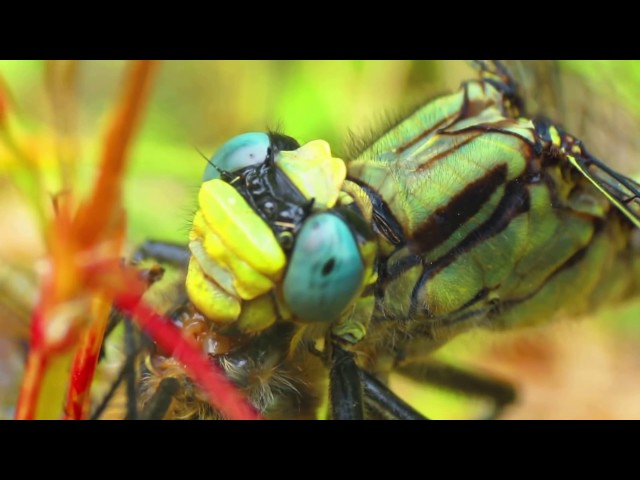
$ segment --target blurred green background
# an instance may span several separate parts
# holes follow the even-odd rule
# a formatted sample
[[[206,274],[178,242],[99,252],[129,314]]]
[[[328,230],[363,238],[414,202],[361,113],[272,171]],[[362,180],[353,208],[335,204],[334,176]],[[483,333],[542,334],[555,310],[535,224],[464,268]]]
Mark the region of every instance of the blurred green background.
[[[320,138],[328,141],[339,157],[344,154],[350,133],[365,135],[433,96],[456,89],[461,81],[474,75],[468,64],[458,61],[166,61],[161,64],[143,124],[133,148],[126,181],[126,206],[129,217],[129,243],[131,247],[149,238],[185,242],[205,161],[199,151],[209,158],[220,144],[238,133],[275,128],[304,142]],[[640,305],[631,305],[619,310],[611,310],[587,322],[566,322],[525,334],[487,335],[480,333],[465,335],[438,354],[457,364],[480,367],[522,384],[522,402],[508,412],[507,418],[640,418],[640,353]],[[640,104],[637,93],[640,82],[640,62],[593,62],[560,61],[557,78],[544,63],[514,63],[514,72],[522,79],[531,100],[531,109],[549,115],[583,138],[591,150],[625,173],[640,173]],[[77,188],[88,189],[94,176],[105,120],[120,85],[125,61],[88,61],[79,63],[76,89],[77,133],[80,148]],[[17,196],[11,168],[0,165],[0,290],[0,303],[33,300],[17,283],[13,265],[33,271],[43,246],[23,201]],[[21,126],[37,143],[54,135],[54,112],[48,100],[44,80],[45,67],[42,61],[0,61],[0,75],[12,91],[14,108]],[[467,418],[481,414],[486,405],[449,394],[393,380],[400,392],[417,400],[426,413],[435,418]],[[4,369],[0,369],[0,403],[11,404],[19,366],[11,338],[25,332],[0,306],[0,322],[12,325],[0,329],[5,345]],[[44,160],[41,167],[48,173],[47,193],[57,192],[56,163]]]

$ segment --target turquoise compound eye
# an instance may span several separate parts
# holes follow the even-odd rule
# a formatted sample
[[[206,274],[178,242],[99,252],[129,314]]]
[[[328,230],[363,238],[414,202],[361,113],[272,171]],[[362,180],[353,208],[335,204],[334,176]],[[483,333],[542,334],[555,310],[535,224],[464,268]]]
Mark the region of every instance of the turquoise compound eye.
[[[236,136],[224,144],[220,148],[211,159],[210,162],[221,170],[229,172],[233,172],[248,166],[258,164],[264,162],[267,157],[270,144],[269,136],[265,133],[259,132],[251,132]],[[217,178],[220,178],[220,173],[211,165],[208,163],[203,176],[203,182]]]
[[[283,292],[285,301],[294,314],[302,321],[315,322],[331,322],[336,320],[358,292],[362,284],[364,273],[364,266],[353,234],[342,218],[330,213],[322,213],[309,217],[302,227],[297,237],[284,281]]]

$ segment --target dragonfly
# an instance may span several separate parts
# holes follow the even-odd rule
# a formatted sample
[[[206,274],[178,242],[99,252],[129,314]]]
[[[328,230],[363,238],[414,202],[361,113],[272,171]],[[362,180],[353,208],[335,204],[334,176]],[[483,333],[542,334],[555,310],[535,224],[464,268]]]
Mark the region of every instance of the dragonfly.
[[[529,105],[531,96],[522,96],[510,73],[499,63],[477,62],[478,75],[470,77],[459,91],[433,99],[380,133],[371,135],[340,156],[322,140],[303,144],[282,133],[255,133],[232,138],[210,159],[204,175],[188,249],[152,242],[145,244],[136,257],[147,256],[183,266],[190,271],[169,316],[218,363],[267,418],[318,418],[321,404],[328,401],[330,418],[423,418],[388,387],[388,376],[396,373],[494,400],[494,417],[516,396],[511,385],[432,361],[433,352],[465,331],[515,327],[498,323],[515,307],[504,303],[504,293],[479,290],[456,310],[447,303],[464,298],[464,292],[441,286],[431,279],[424,280],[424,299],[413,296],[421,278],[416,279],[408,252],[412,252],[422,267],[437,260],[437,247],[446,252],[447,245],[423,245],[435,239],[413,238],[415,222],[409,214],[439,217],[424,211],[426,206],[473,183],[464,173],[432,174],[428,181],[441,189],[422,203],[390,194],[386,183],[419,181],[406,156],[420,164],[419,148],[432,155],[436,147],[470,165],[469,145],[508,137],[513,155],[506,164],[513,168],[526,145],[539,147],[542,156],[554,152],[557,164],[539,164],[540,178],[532,171],[525,189],[536,189],[549,171],[553,182],[572,190],[560,197],[581,215],[600,217],[607,226],[619,222],[622,232],[609,234],[628,243],[620,251],[633,252],[634,221],[637,215],[637,184],[607,167],[557,124],[535,115]],[[152,353],[145,355],[137,399],[141,413],[128,412],[128,418],[220,418],[177,362],[151,347]],[[319,274],[310,265],[315,249],[300,255],[300,246],[316,240],[316,232],[327,234],[327,228],[350,258],[323,262],[320,274],[338,273],[340,279],[323,286],[325,297],[310,297],[304,285]],[[409,153],[398,151],[395,143],[428,126],[429,116],[415,118],[420,111],[438,118],[459,112],[449,125],[441,125],[409,147]],[[455,243],[454,234],[466,238],[474,231],[472,223],[482,209],[456,224],[449,218],[440,219],[452,232],[431,226],[428,230]],[[493,247],[494,256],[455,252],[467,263],[496,265],[497,235],[478,238],[476,247]],[[496,118],[512,127],[484,131],[467,144],[443,148],[444,137],[458,138],[479,126],[494,125]],[[504,179],[489,198],[471,196],[488,211],[497,211],[508,181]],[[225,245],[239,243],[241,258],[214,248],[211,232]],[[527,306],[524,310],[531,320],[548,322],[551,316]],[[541,218],[553,223],[560,206],[541,207]],[[483,88],[465,104],[477,109],[463,112],[465,94],[473,84]],[[611,276],[624,279],[631,295],[634,276],[627,273]],[[564,299],[562,304],[589,311],[596,305],[582,305]],[[256,270],[251,261],[261,257],[269,260]],[[211,229],[209,215],[219,215],[213,224],[226,226]],[[415,188],[416,201],[430,189]],[[235,313],[232,296],[240,300],[240,314]],[[480,155],[480,166],[489,161],[488,155]],[[519,211],[514,222],[531,213]],[[484,145],[476,151],[489,153],[489,145]],[[539,264],[529,268],[542,276]],[[238,229],[253,233],[248,240]],[[207,291],[213,284],[214,302]],[[589,244],[584,252],[598,251]]]
[[[433,361],[432,353],[463,333],[480,329],[507,330],[548,322],[560,314],[578,315],[637,294],[640,269],[637,240],[640,223],[640,185],[616,171],[590,152],[582,141],[546,117],[527,114],[526,103],[509,69],[498,61],[473,63],[479,75],[464,82],[458,91],[435,98],[373,138],[357,143],[344,159],[334,156],[328,143],[318,139],[304,144],[280,132],[240,134],[227,142],[209,159],[203,177],[187,249],[155,242],[146,243],[138,254],[188,266],[183,302],[172,310],[171,317],[218,364],[266,418],[317,418],[323,400],[328,401],[330,419],[392,418],[407,419],[425,418],[387,386],[392,373],[493,400],[492,419],[517,397],[512,385]],[[220,418],[174,359],[153,352],[145,357],[138,400],[146,418]]]

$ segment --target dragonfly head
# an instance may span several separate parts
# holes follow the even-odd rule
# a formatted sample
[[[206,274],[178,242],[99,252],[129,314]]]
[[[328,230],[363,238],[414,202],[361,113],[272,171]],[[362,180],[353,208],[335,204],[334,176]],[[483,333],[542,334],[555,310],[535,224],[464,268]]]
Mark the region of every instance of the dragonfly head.
[[[342,190],[346,177],[346,166],[343,160],[332,156],[326,141],[316,140],[301,146],[293,138],[282,135],[252,132],[234,137],[219,149],[206,167],[199,196],[199,209],[195,217],[190,238],[190,248],[193,254],[187,280],[187,290],[194,305],[213,321],[239,333],[253,333],[264,330],[279,319],[308,323],[331,323],[336,321],[360,295],[373,269],[375,246],[372,233],[357,207]]]

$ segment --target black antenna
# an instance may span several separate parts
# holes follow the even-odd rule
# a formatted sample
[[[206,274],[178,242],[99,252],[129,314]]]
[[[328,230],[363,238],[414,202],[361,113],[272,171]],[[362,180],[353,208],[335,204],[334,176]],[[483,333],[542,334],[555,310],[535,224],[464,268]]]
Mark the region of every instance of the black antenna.
[[[197,152],[201,155],[203,159],[219,173],[221,178],[222,179],[230,183],[235,177],[229,172],[221,169],[217,166],[196,146],[195,148]]]

